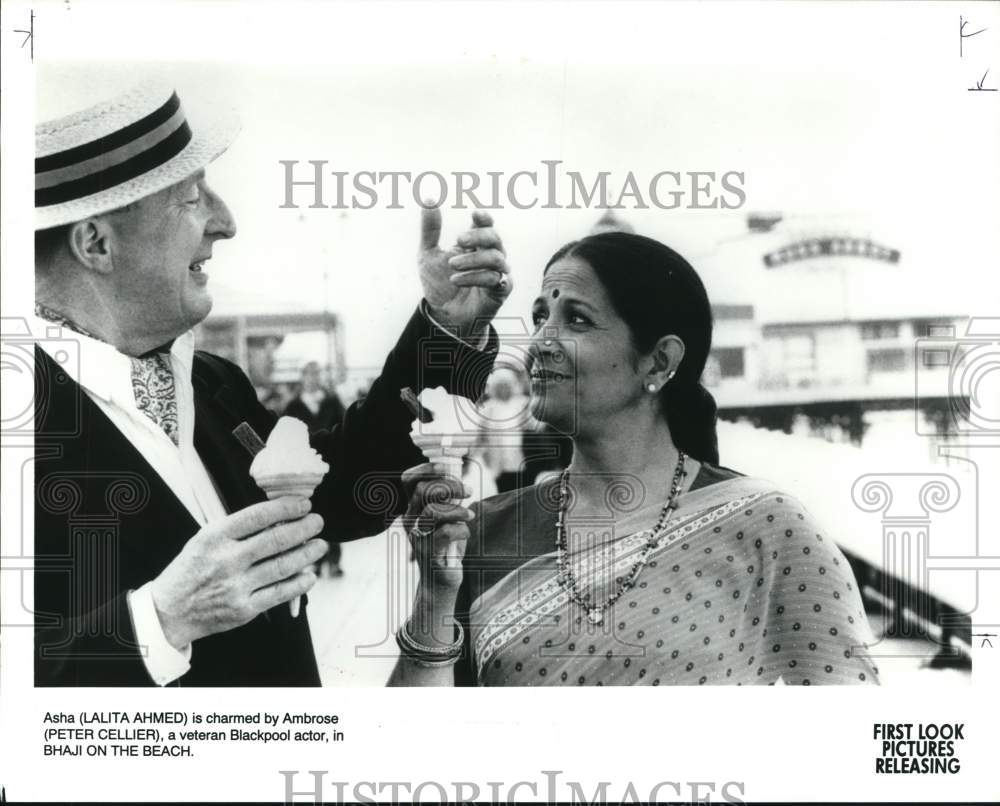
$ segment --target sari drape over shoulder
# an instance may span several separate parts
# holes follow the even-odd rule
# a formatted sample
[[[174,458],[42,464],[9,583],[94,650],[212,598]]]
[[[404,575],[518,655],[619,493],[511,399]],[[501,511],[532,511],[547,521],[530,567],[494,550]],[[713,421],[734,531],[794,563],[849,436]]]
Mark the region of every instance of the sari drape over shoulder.
[[[684,493],[635,583],[604,615],[603,624],[593,625],[559,582],[554,541],[556,491],[548,484],[482,502],[479,532],[470,543],[458,617],[467,627],[467,666],[457,673],[456,682],[483,685],[553,685],[844,684],[877,683],[877,670],[866,651],[873,642],[856,583],[845,558],[796,500],[762,481],[739,476]],[[580,548],[570,557],[581,590],[590,591],[595,604],[605,601],[639,558],[652,532],[628,529],[638,519],[627,516],[613,524],[573,524],[570,545]],[[658,506],[652,506],[642,522],[653,523]]]

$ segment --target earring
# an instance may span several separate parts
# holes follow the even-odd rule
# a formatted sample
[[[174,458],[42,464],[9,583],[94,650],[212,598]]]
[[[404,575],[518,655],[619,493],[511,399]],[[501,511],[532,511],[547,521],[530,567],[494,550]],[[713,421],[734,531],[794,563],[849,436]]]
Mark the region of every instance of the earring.
[[[667,383],[668,382],[673,379],[674,375],[675,377],[676,372],[677,371],[673,370],[668,373],[667,379]]]
[[[647,391],[651,393],[654,393],[658,391],[658,389],[655,383],[649,383],[646,387]]]

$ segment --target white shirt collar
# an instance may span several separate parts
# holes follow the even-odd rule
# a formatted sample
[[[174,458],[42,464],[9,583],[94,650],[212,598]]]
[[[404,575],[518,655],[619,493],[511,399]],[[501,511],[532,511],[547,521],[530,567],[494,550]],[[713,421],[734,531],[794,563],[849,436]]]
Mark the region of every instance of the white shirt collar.
[[[39,346],[56,361],[71,378],[91,394],[108,402],[127,407],[134,407],[134,396],[131,357],[120,352],[110,344],[36,317],[33,323],[33,332],[46,335],[38,340]],[[190,382],[194,348],[194,334],[189,330],[175,340],[170,350],[176,377],[179,369],[183,372],[183,378]]]

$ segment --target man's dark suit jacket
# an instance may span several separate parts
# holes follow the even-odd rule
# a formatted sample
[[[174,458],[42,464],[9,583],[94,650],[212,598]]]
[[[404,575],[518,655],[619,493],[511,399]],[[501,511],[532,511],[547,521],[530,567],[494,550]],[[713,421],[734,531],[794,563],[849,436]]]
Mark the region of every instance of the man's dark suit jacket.
[[[134,635],[126,595],[154,578],[171,562],[200,527],[160,477],[79,386],[43,350],[36,348],[35,649],[35,685],[112,686],[152,685]],[[312,443],[332,467],[313,499],[313,508],[326,518],[325,536],[342,541],[380,532],[406,508],[398,473],[424,460],[409,438],[412,416],[400,400],[399,389],[440,386],[475,400],[481,395],[496,352],[495,332],[485,352],[475,351],[436,329],[418,311],[410,320],[365,400],[348,409],[342,426],[313,434]],[[194,641],[190,669],[176,683],[185,686],[291,686],[320,684],[306,613],[292,620],[286,603],[261,615],[242,627]],[[218,357],[196,351],[194,363],[195,446],[229,512],[266,499],[248,474],[252,455],[231,434],[244,421],[266,440],[275,417],[258,403],[253,387],[238,367]]]

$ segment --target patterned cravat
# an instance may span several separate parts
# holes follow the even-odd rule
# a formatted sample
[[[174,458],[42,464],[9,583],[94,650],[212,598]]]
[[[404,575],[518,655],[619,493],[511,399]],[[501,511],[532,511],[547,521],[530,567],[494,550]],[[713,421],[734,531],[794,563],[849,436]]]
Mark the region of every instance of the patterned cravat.
[[[130,357],[132,383],[137,408],[164,431],[175,445],[179,445],[179,430],[175,383],[167,351],[152,351],[140,357]],[[103,341],[99,337],[77,325],[65,316],[37,302],[34,310],[38,317],[99,341]]]
[[[163,352],[153,352],[137,358],[132,358],[132,382],[137,408],[162,429],[175,445],[179,445],[179,435],[178,416],[174,377],[167,354]]]

